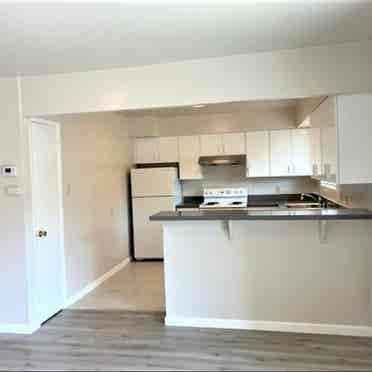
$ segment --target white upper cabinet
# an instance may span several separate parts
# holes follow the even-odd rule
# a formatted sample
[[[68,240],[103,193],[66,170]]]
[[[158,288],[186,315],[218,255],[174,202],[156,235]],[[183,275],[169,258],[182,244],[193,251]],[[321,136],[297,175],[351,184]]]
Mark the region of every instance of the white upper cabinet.
[[[246,152],[245,141],[245,137],[244,133],[227,133],[222,135],[222,149],[224,154],[233,155],[238,155],[245,154]]]
[[[134,159],[135,163],[156,163],[158,156],[158,151],[157,138],[136,138],[135,141],[134,151],[135,151]]]
[[[222,155],[223,153],[222,138],[220,134],[211,134],[209,135],[201,135],[200,137],[201,155],[206,156]]]
[[[289,176],[291,173],[291,130],[275,130],[270,132],[270,140],[271,146],[270,156],[271,172],[271,176]]]
[[[336,118],[336,102],[334,97],[328,97],[317,107],[311,115],[312,135],[313,175],[317,178],[331,182],[336,182],[337,170],[337,151]]]
[[[201,151],[201,155],[205,156],[224,155],[236,155],[245,154],[245,138],[244,133],[228,133],[224,134],[219,134],[201,135],[200,138]]]
[[[198,162],[200,154],[200,140],[199,136],[183,136],[179,138],[179,157],[180,175],[180,179],[185,180],[198,179],[202,179],[202,173],[201,168]]]
[[[334,97],[329,97],[321,103],[317,109],[312,113],[311,118],[312,127],[319,131],[320,139],[317,139],[317,148],[320,144],[320,156],[322,165],[320,175],[320,179],[339,184],[363,184],[372,183],[372,136],[371,132],[372,124],[372,94],[355,94],[353,95],[341,95]],[[319,163],[318,158],[315,162]]]
[[[306,176],[312,174],[311,163],[311,146],[310,129],[291,129],[289,130],[275,130],[270,132],[271,149],[270,154],[271,176]]]
[[[178,137],[159,137],[158,140],[158,161],[161,163],[178,162],[179,149],[178,146],[179,146],[178,141]]]
[[[322,164],[321,143],[321,133],[320,128],[311,128],[311,135],[310,133],[311,141],[311,150],[312,170],[312,174],[313,178],[319,179],[321,177],[322,171]]]
[[[200,155],[200,141],[199,136],[181,136],[183,137],[179,137],[179,160],[194,159],[198,159]]]
[[[139,164],[144,163],[163,163],[178,162],[178,137],[152,137],[150,138],[136,138],[135,143],[135,163]]]
[[[311,146],[311,133],[310,129],[295,129],[290,131],[291,159],[290,174],[294,176],[306,176],[312,174]]]
[[[270,176],[270,160],[269,137],[269,131],[258,131],[256,132],[250,132],[246,133],[246,167],[247,165],[246,174],[247,177],[266,177]]]
[[[342,184],[347,184],[372,183],[372,94],[357,94],[353,95],[343,95],[337,97],[337,127],[339,166],[338,182]]]

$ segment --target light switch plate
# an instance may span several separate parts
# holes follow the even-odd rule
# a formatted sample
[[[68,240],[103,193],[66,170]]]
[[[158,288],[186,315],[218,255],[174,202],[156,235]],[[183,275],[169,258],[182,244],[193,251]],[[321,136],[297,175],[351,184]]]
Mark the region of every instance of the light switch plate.
[[[8,165],[4,166],[1,166],[0,170],[3,177],[16,177],[17,175],[17,167],[12,165]]]

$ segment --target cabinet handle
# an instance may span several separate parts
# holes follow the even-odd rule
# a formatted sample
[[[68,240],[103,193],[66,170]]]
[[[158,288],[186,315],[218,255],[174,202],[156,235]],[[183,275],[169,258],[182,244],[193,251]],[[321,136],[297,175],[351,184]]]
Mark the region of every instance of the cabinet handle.
[[[288,174],[292,173],[291,172],[290,169],[290,165],[288,165],[287,170]]]

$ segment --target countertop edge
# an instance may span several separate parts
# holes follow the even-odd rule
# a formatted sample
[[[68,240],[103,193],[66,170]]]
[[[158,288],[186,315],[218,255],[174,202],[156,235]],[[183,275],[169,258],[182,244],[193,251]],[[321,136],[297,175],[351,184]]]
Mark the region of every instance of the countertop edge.
[[[352,213],[329,214],[310,214],[306,213],[302,214],[298,213],[295,215],[290,214],[286,215],[281,214],[275,215],[262,214],[246,215],[242,214],[236,215],[232,214],[220,215],[213,214],[207,215],[208,214],[196,215],[198,214],[188,215],[183,213],[182,215],[178,212],[161,212],[154,215],[150,216],[150,221],[203,221],[201,220],[210,221],[227,221],[250,220],[327,220],[372,220],[372,211],[358,211],[354,210]]]

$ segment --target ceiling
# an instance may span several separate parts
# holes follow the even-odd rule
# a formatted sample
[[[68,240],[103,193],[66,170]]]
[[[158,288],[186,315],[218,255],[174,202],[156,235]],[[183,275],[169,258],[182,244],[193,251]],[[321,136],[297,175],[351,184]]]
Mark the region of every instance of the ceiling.
[[[0,76],[24,75],[82,71],[120,67],[136,66],[192,59],[329,44],[372,39],[372,1],[341,1],[324,0],[270,1],[204,1],[181,0],[150,2],[138,1],[134,2],[116,3],[29,3],[0,3]]]

